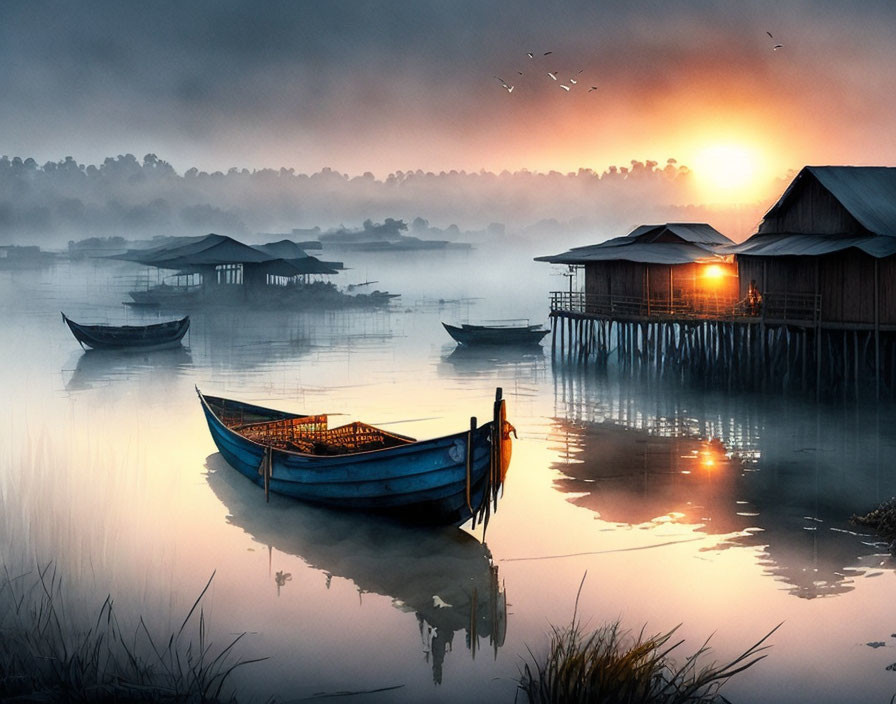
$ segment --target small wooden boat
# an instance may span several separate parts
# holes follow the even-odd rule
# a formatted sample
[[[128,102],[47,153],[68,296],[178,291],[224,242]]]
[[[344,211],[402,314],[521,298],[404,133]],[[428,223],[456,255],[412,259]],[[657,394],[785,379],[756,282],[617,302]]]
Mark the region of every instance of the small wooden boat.
[[[442,322],[443,326],[452,338],[460,344],[465,346],[486,345],[505,345],[509,346],[532,345],[537,345],[549,331],[539,324],[533,325],[481,325],[463,324],[458,327]]]
[[[479,427],[473,417],[468,431],[422,441],[357,422],[330,429],[326,415],[302,415],[282,412],[234,400],[204,395],[196,388],[213,440],[227,463],[268,491],[331,507],[381,513],[417,522],[459,525],[472,518],[474,522],[486,522],[497,500],[510,459],[512,426],[507,422],[500,387],[497,391],[493,419]]]
[[[189,328],[190,322],[189,316],[173,321],[143,326],[127,326],[83,325],[69,319],[63,313],[62,318],[81,345],[94,349],[108,349],[142,351],[171,348],[180,345],[182,339]]]

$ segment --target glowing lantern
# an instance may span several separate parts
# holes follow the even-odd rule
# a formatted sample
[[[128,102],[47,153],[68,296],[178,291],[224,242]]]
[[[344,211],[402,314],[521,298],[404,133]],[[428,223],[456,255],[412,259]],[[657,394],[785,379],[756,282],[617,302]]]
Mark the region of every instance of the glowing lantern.
[[[724,276],[724,272],[722,268],[718,265],[713,264],[705,267],[703,271],[703,275],[708,279],[718,281]]]

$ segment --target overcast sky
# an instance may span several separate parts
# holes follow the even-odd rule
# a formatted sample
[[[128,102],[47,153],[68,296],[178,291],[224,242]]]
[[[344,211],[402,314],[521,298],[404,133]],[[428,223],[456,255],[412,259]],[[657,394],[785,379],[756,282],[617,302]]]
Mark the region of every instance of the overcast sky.
[[[806,163],[893,164],[896,160],[896,39],[896,2],[773,1],[575,2],[464,0],[239,2],[230,0],[192,2],[2,1],[0,9],[0,153],[55,161],[67,155],[91,164],[118,153],[155,153],[182,171],[194,165],[204,169],[291,167],[309,173],[327,165],[353,175],[368,171],[382,177],[395,170],[597,169],[634,159],[691,161],[697,150],[715,141],[744,144],[761,155],[766,168],[781,175]],[[508,93],[496,76],[515,88]]]

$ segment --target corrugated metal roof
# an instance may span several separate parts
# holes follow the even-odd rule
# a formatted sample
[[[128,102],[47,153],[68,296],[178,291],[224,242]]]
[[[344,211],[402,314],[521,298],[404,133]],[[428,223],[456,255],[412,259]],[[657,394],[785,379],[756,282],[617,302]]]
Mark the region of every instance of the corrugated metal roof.
[[[536,257],[537,261],[565,264],[581,264],[600,261],[629,261],[643,263],[670,264],[685,264],[699,261],[718,260],[722,258],[704,247],[689,243],[642,243],[635,241],[630,244],[619,246],[587,248],[587,251],[573,250],[559,255]]]
[[[896,237],[869,236],[861,237],[835,237],[828,235],[798,234],[775,234],[755,235],[744,243],[727,249],[728,252],[752,256],[818,256],[854,248],[858,249],[873,257],[882,258],[896,254]]]
[[[896,238],[896,167],[818,166],[805,166],[794,179],[781,197],[767,213],[766,217],[774,217],[787,202],[797,184],[809,174],[815,177],[822,186],[831,193],[856,220],[871,233]]]
[[[641,225],[624,237],[617,237],[598,244],[574,248],[562,254],[539,257],[535,260],[553,263],[578,264],[596,261],[631,261],[643,263],[680,264],[715,259],[717,250],[722,246],[734,245],[732,241],[707,224],[703,223],[669,223],[662,225]],[[676,242],[656,242],[655,239],[669,232],[682,241]]]

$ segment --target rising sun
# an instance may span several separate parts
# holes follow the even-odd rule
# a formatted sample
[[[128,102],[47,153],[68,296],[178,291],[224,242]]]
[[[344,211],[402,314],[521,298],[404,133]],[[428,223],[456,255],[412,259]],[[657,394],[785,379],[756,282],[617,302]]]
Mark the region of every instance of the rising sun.
[[[717,203],[750,202],[756,198],[759,178],[759,160],[757,152],[743,145],[727,143],[717,143],[700,148],[695,154],[693,171],[702,195],[708,202]]]

